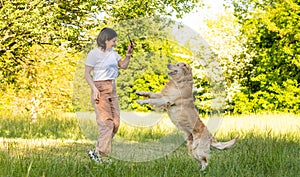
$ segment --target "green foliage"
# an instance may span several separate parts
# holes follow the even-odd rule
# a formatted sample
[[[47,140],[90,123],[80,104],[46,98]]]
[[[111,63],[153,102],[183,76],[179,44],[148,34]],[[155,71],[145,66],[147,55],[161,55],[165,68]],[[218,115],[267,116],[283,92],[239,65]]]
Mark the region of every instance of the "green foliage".
[[[151,109],[148,105],[145,106],[141,106],[135,102],[139,97],[134,93],[138,91],[142,91],[159,92],[167,81],[169,79],[167,75],[168,70],[166,66],[169,63],[174,63],[178,61],[172,57],[169,49],[172,45],[172,41],[166,42],[161,38],[156,38],[149,36],[145,38],[135,39],[137,46],[132,57],[130,65],[128,69],[124,71],[120,70],[120,75],[117,80],[118,88],[118,92],[120,104],[122,110],[130,110],[145,111]],[[160,32],[163,36],[167,32]],[[157,29],[153,31],[159,32]]]
[[[130,66],[126,71],[121,71],[117,82],[121,109],[128,110],[150,111],[150,107],[137,105],[134,100],[139,99],[134,92],[139,91],[159,91],[168,79],[165,64],[180,61],[186,61],[194,67],[196,104],[202,113],[208,112],[215,106],[238,113],[269,111],[299,112],[300,57],[299,52],[300,45],[299,16],[299,2],[295,0],[275,1],[271,0],[265,1],[247,0],[233,1],[235,18],[229,15],[217,18],[221,22],[211,21],[207,23],[211,31],[206,34],[216,37],[217,41],[212,42],[214,54],[208,60],[200,54],[196,54],[204,64],[195,63],[174,54],[179,53],[191,56],[191,48],[196,46],[189,46],[189,41],[184,44],[179,44],[171,34],[168,28],[171,23],[166,17],[174,14],[179,17],[200,5],[201,0],[178,1],[174,0],[153,1],[141,0],[126,2],[119,0],[105,2],[101,0],[93,1],[60,1],[18,0],[10,1],[6,0],[0,2],[0,33],[2,37],[0,45],[0,109],[15,113],[31,112],[32,116],[36,113],[45,113],[57,110],[68,111],[83,111],[92,109],[90,101],[90,90],[83,77],[83,70],[84,64],[79,58],[81,54],[85,55],[94,45],[92,43],[101,28],[105,26],[113,27],[119,33],[117,51],[123,56],[127,50],[128,40],[126,35],[130,34],[136,45]],[[220,72],[216,74],[216,67],[221,68]],[[215,35],[214,31],[219,31],[219,35]],[[216,101],[216,97],[223,99]],[[205,77],[203,71],[207,72]],[[219,63],[218,67],[215,62]]]
[[[70,98],[72,94],[72,72],[74,72],[74,61],[78,60],[74,50],[82,48],[85,40],[81,33],[84,29],[88,29],[94,26],[82,22],[93,16],[92,12],[97,12],[90,7],[101,4],[101,2],[74,1],[70,2],[58,1],[42,1],[36,0],[32,1],[24,0],[17,0],[15,1],[1,1],[1,12],[0,33],[2,37],[0,47],[0,56],[1,60],[0,67],[0,88],[3,99],[0,109],[7,109],[16,112],[32,111],[41,113],[47,111],[51,111],[55,109],[62,109],[66,111],[72,110]]]
[[[249,67],[251,67],[251,60],[250,56],[247,52],[248,49],[244,46],[246,39],[240,31],[241,26],[238,22],[238,20],[233,14],[230,10],[224,8],[224,13],[218,14],[216,19],[210,19],[205,21],[209,29],[201,28],[200,30],[203,37],[210,45],[211,50],[215,52],[214,61],[219,63],[219,69],[223,78],[223,94],[224,104],[223,108],[226,112],[230,112],[239,103],[235,103],[233,98],[237,96],[242,89],[241,85],[242,85],[248,82],[247,76],[249,72]],[[207,85],[211,83],[207,81]]]
[[[84,30],[82,29],[87,29],[95,25],[85,25],[88,23],[81,23],[93,15],[91,13],[97,11],[91,7],[95,5],[101,5],[102,1],[82,1],[78,2],[73,1],[69,2],[62,1],[18,0],[10,1],[6,0],[1,2],[1,12],[0,33],[2,37],[0,46],[1,66],[0,72],[2,76],[0,82],[3,83],[15,84],[19,81],[16,74],[25,66],[29,67],[36,63],[27,56],[30,49],[34,44],[42,45],[47,44],[58,46],[63,44],[71,47],[82,48],[82,44],[83,36],[79,34]]]
[[[92,1],[65,1],[15,0],[11,1],[5,0],[0,2],[0,33],[2,37],[0,45],[0,96],[2,97],[0,109],[15,112],[24,112],[28,111],[42,113],[54,110],[73,111],[81,107],[86,107],[85,103],[81,103],[77,101],[83,97],[77,97],[73,99],[74,107],[72,105],[71,99],[73,95],[73,75],[75,71],[76,63],[79,59],[79,55],[87,49],[91,44],[95,37],[103,26],[108,26],[114,23],[130,19],[137,19],[142,17],[163,16],[169,16],[171,11],[182,15],[183,12],[189,12],[199,1],[134,1],[124,3],[124,1],[104,1],[100,0]],[[146,48],[153,45],[145,40],[141,48]],[[124,44],[119,50],[123,53],[126,48]],[[126,36],[120,33],[124,38],[119,41],[127,41]],[[126,28],[127,32],[131,28]]]
[[[8,83],[1,85],[2,91],[0,94],[2,97],[0,109],[4,109],[8,111],[12,111],[15,113],[21,113],[28,110],[30,112],[35,111],[39,113],[53,112],[61,110],[68,111],[72,111],[73,109],[71,98],[73,91],[72,85],[73,75],[76,66],[76,62],[79,56],[71,50],[64,47],[57,47],[50,45],[33,45],[28,52],[27,56],[32,61],[32,65],[23,65],[22,68],[15,76],[18,80],[18,82],[14,84],[8,84]]]
[[[126,110],[131,110],[146,111],[150,109],[149,105],[143,106],[140,105],[136,103],[136,100],[140,99],[144,99],[134,94],[139,91],[154,92],[160,92],[163,87],[166,83],[168,78],[166,74],[162,73],[157,73],[149,68],[149,69],[143,72],[140,72],[140,75],[135,75],[136,79],[132,82],[128,89],[124,90],[126,92],[120,92],[121,109]],[[163,68],[161,68],[160,72],[166,70],[164,66]],[[120,87],[125,86],[122,84],[118,84],[122,86]],[[127,76],[125,74],[123,78]]]
[[[299,70],[300,66],[300,57],[299,52],[300,44],[299,35],[300,5],[297,0],[275,1],[259,1],[246,0],[237,2],[235,2],[235,14],[238,18],[242,26],[241,31],[247,38],[247,43],[248,53],[251,53],[252,65],[248,74],[248,82],[242,84],[247,88],[246,95],[249,95],[249,102],[254,105],[253,110],[273,110],[292,111],[299,112],[299,92],[300,74]],[[296,98],[291,100],[291,96]]]
[[[242,113],[261,112],[266,110],[270,111],[287,112],[293,112],[298,113],[300,108],[300,90],[299,86],[296,81],[288,80],[281,86],[275,83],[265,91],[260,91],[256,92],[250,96],[242,92],[235,95],[234,100],[234,113]]]
[[[76,66],[76,69],[74,73],[73,92],[72,99],[73,111],[77,112],[84,111],[91,111],[94,109],[93,108],[91,100],[91,90],[88,84],[85,79],[84,74],[85,61],[79,60]],[[85,56],[87,55],[82,55]]]
[[[184,0],[186,1],[180,0],[164,0],[160,1],[154,0],[141,0],[129,1],[115,0],[107,2],[107,6],[105,10],[110,17],[113,17],[113,21],[119,21],[131,19],[135,19],[143,17],[164,16],[171,16],[175,14],[178,18],[183,16],[184,13],[188,13],[193,9],[202,5],[199,3],[203,0]]]

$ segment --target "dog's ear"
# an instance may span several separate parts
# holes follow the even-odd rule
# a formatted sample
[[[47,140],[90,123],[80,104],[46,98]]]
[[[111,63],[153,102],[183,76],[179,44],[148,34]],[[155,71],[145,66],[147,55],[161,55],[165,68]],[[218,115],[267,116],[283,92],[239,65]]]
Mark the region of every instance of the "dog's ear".
[[[191,73],[192,69],[189,65],[186,65],[186,66],[189,72],[190,71]]]
[[[190,73],[191,73],[192,69],[190,66],[184,63],[184,65],[183,66],[185,67],[183,67],[185,72],[185,74]]]

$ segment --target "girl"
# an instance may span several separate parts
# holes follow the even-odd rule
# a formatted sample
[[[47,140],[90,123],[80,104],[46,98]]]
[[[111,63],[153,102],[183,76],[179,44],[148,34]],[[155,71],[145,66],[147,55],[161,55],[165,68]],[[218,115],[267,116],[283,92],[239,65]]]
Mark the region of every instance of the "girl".
[[[97,45],[99,46],[93,49],[88,53],[85,65],[85,77],[92,91],[91,97],[94,109],[95,109],[97,126],[98,124],[99,135],[96,146],[95,150],[88,150],[88,156],[97,162],[106,162],[110,161],[107,156],[111,150],[111,143],[112,139],[117,132],[119,127],[120,121],[120,112],[118,99],[116,91],[116,87],[115,80],[118,75],[118,68],[127,69],[134,46],[132,42],[128,45],[128,50],[126,55],[124,59],[122,60],[120,55],[112,48],[116,46],[117,33],[113,29],[109,28],[103,28],[99,34],[97,38]],[[93,70],[93,76],[90,75]]]

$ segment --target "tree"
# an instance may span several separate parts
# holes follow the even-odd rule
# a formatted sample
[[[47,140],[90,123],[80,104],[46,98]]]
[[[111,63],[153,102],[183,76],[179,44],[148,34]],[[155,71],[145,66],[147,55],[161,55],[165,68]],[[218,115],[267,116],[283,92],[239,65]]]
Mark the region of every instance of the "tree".
[[[87,19],[92,17],[96,10],[91,7],[98,6],[104,2],[100,1],[73,1],[69,2],[61,1],[51,1],[35,0],[31,1],[27,0],[18,0],[10,1],[6,0],[1,2],[1,16],[0,33],[2,37],[0,46],[1,66],[1,72],[2,76],[0,81],[2,84],[13,83],[17,87],[17,79],[16,77],[18,72],[29,66],[34,65],[34,61],[27,57],[30,48],[35,44],[41,45],[48,44],[58,46],[67,44],[71,47],[81,48],[83,44],[80,33],[89,26],[95,26],[88,23]],[[85,24],[81,22],[87,21]]]
[[[251,54],[252,63],[251,71],[248,76],[249,81],[243,85],[249,89],[249,93],[244,92],[248,97],[248,102],[253,106],[251,111],[258,111],[262,110],[275,111],[286,111],[299,112],[300,88],[299,89],[300,77],[300,57],[299,53],[300,43],[300,23],[299,25],[300,16],[299,12],[300,8],[299,0],[286,0],[282,1],[274,0],[261,1],[251,0],[244,0],[242,1],[234,1],[235,14],[242,26],[241,31],[247,38],[246,46],[249,54]],[[236,102],[245,101],[236,97]]]
[[[80,54],[94,40],[95,36],[93,31],[99,31],[99,28],[119,21],[144,17],[157,16],[167,16],[174,12],[180,16],[183,12],[187,12],[194,8],[200,0],[191,0],[187,1],[169,0],[158,1],[146,0],[129,1],[125,3],[121,0],[107,1],[99,0],[91,1],[85,0],[81,1],[41,0],[5,0],[0,2],[0,33],[2,37],[0,45],[0,84],[1,96],[4,96],[2,100],[5,105],[15,104],[17,102],[21,103],[19,97],[26,99],[26,104],[32,100],[41,106],[49,99],[56,100],[56,104],[52,104],[48,109],[53,109],[54,105],[60,105],[63,110],[71,110],[68,103],[65,107],[59,103],[69,99],[73,93],[67,92],[65,96],[59,97],[56,99],[48,98],[55,95],[54,93],[40,97],[36,93],[45,93],[43,89],[51,87],[51,83],[58,82],[63,79],[65,75],[59,72],[51,72],[51,67],[45,70],[40,69],[39,66],[48,67],[40,62],[41,58],[57,65],[57,57],[40,58],[32,57],[41,55],[44,53],[62,52],[63,54],[58,63],[62,65],[66,72],[74,72],[76,66],[74,62],[78,60],[78,57],[70,57]],[[54,81],[47,84],[37,79],[44,74]],[[67,90],[66,85],[62,84],[62,90]],[[72,83],[73,78],[68,77],[67,80]],[[34,49],[38,49],[39,54],[35,53]],[[63,51],[67,51],[67,57]],[[27,94],[32,95],[31,99]],[[104,18],[100,16],[106,14]],[[10,93],[7,97],[5,93]],[[23,110],[24,106],[18,110]],[[3,107],[0,109],[7,109]]]
[[[246,39],[239,30],[240,30],[241,26],[238,22],[237,18],[233,14],[233,12],[225,9],[224,13],[220,14],[216,14],[216,18],[205,20],[207,27],[203,27],[199,30],[203,37],[208,43],[210,48],[216,55],[213,59],[214,62],[218,62],[219,64],[220,75],[224,78],[224,91],[223,95],[224,103],[224,108],[227,111],[231,111],[233,108],[233,98],[235,94],[239,92],[244,88],[240,86],[248,80],[247,76],[248,72],[247,68],[251,67],[250,66],[251,58],[246,54],[247,50],[244,46]]]

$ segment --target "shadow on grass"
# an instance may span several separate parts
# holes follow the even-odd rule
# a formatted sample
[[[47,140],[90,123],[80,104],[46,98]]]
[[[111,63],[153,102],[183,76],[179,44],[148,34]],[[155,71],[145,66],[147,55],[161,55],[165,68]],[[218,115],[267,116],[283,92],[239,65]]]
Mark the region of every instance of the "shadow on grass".
[[[34,142],[27,141],[23,142],[17,139],[4,142],[0,142],[1,151],[0,152],[0,176],[23,176],[29,171],[30,176],[126,176],[222,176],[276,176],[280,177],[285,176],[299,176],[299,160],[300,144],[298,135],[290,134],[282,134],[275,137],[267,133],[259,135],[253,132],[248,132],[247,134],[243,134],[235,146],[231,149],[223,151],[212,149],[210,163],[206,171],[200,172],[196,162],[190,157],[184,144],[180,146],[177,150],[172,152],[167,156],[147,162],[142,162],[136,163],[114,159],[115,162],[109,166],[100,166],[91,161],[86,155],[86,151],[95,146],[89,141],[56,141],[58,142],[47,140],[44,142],[34,144]],[[230,136],[225,136],[226,139],[230,139]]]

